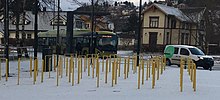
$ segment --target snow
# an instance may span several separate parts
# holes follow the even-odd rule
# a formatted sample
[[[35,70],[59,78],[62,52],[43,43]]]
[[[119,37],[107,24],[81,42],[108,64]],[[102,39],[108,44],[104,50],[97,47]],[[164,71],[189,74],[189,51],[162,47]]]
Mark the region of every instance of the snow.
[[[109,83],[105,84],[104,80],[104,72],[101,72],[102,66],[102,59],[100,59],[100,87],[96,88],[96,78],[92,78],[91,76],[87,76],[87,71],[83,73],[82,79],[78,85],[77,82],[77,68],[75,68],[75,77],[74,86],[71,86],[71,83],[68,82],[68,77],[65,76],[65,70],[63,70],[63,77],[59,79],[59,86],[56,86],[56,72],[52,71],[51,74],[51,78],[48,78],[48,72],[44,73],[44,81],[42,84],[40,80],[41,78],[41,53],[38,54],[39,62],[39,72],[36,84],[33,86],[33,78],[30,78],[29,71],[29,60],[25,59],[22,59],[21,66],[21,72],[20,85],[17,85],[17,61],[10,61],[10,74],[14,77],[9,77],[9,79],[6,83],[4,76],[0,82],[0,94],[1,100],[68,100],[72,99],[77,100],[142,100],[146,99],[153,100],[209,100],[215,100],[220,97],[219,93],[220,91],[220,79],[217,77],[220,75],[220,71],[219,64],[216,64],[212,71],[205,70],[201,69],[197,69],[197,88],[196,92],[193,91],[192,84],[188,75],[187,70],[184,70],[183,88],[183,92],[180,92],[179,79],[179,67],[175,66],[167,66],[165,71],[156,82],[155,88],[153,89],[151,88],[152,78],[144,81],[144,85],[141,85],[140,89],[137,89],[137,72],[135,75],[131,70],[129,73],[129,78],[124,80],[123,73],[124,60],[122,60],[121,67],[121,75],[118,79],[118,83],[112,87],[111,84],[111,71],[108,75],[108,82]],[[130,51],[119,51],[118,54],[124,57],[133,53]],[[1,65],[2,69],[2,77],[5,73],[5,64],[3,61]]]

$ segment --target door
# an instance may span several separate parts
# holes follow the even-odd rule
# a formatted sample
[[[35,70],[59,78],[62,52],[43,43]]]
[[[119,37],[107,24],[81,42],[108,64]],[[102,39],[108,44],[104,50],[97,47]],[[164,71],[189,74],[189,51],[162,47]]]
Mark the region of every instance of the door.
[[[152,51],[156,51],[157,43],[157,34],[159,33],[155,32],[149,32],[149,50]]]

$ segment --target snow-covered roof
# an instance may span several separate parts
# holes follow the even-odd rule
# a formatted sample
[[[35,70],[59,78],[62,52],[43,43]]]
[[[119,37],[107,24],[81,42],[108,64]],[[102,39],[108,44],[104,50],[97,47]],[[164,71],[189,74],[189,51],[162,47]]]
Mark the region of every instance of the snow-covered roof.
[[[87,4],[91,3],[90,2],[90,0],[60,0],[60,7],[62,11],[73,11],[77,9],[79,7],[86,3]],[[46,9],[46,11],[55,11],[53,10],[57,11],[57,0],[55,0],[55,2],[54,4],[54,0],[39,0],[41,7],[42,11],[44,6]]]
[[[152,4],[149,8],[148,6],[148,9],[144,10],[146,11],[152,7],[154,6],[155,7],[159,9],[164,13],[167,15],[173,15],[174,16],[181,21],[184,21],[191,22],[190,18],[185,15],[182,11],[177,8],[172,7],[161,4],[157,4],[156,3]]]

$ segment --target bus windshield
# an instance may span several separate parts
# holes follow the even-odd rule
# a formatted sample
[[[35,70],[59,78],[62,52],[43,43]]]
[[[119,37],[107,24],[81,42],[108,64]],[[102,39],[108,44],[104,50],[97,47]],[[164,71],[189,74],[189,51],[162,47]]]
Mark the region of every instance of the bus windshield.
[[[108,36],[110,37],[103,37],[98,40],[98,45],[101,46],[111,46],[115,47],[117,44],[116,38],[115,40],[112,36]]]
[[[205,55],[200,49],[196,48],[189,48],[189,50],[190,50],[192,54],[197,55]]]

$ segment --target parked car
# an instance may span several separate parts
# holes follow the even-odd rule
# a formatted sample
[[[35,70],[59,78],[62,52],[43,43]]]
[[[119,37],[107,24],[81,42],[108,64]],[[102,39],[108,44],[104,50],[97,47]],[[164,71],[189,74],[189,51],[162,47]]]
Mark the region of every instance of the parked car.
[[[183,45],[167,45],[165,48],[164,53],[166,57],[166,63],[168,66],[173,65],[178,65],[178,66],[180,65],[180,61],[181,57],[184,58],[188,58],[188,57],[192,59],[196,65],[196,67],[202,67],[207,70],[212,68],[214,65],[214,60],[212,56],[205,55],[199,48],[193,46]]]

